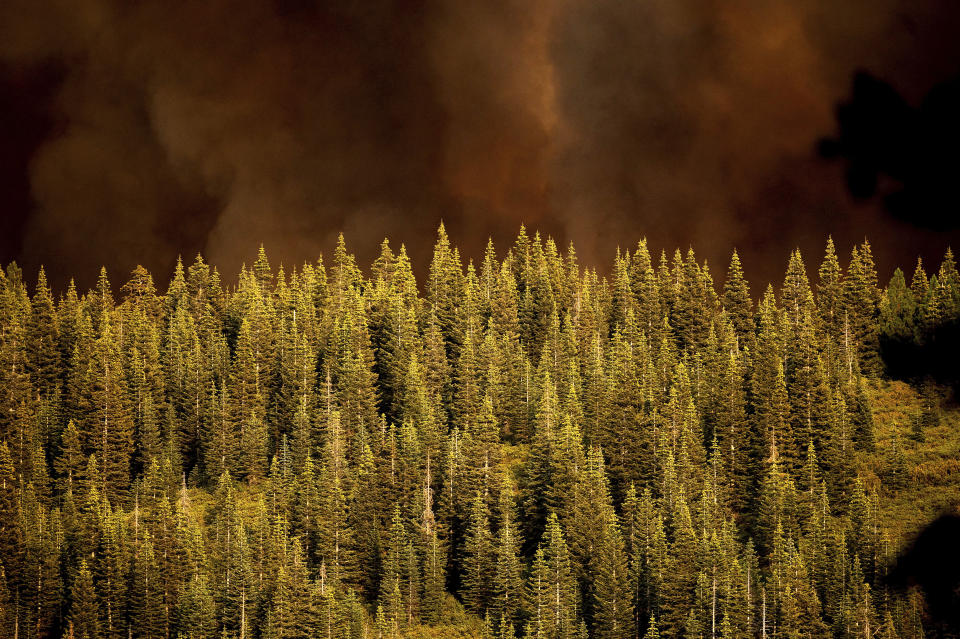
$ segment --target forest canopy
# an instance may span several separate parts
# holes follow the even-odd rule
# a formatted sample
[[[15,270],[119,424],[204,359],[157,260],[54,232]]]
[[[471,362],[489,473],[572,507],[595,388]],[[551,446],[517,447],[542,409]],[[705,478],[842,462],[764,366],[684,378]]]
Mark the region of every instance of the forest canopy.
[[[892,374],[913,380],[926,407],[902,437],[920,441],[939,420],[939,387],[917,364],[923,354],[945,371],[942,352],[960,316],[960,279],[950,250],[931,276],[919,262],[908,280],[899,268],[885,289],[879,285],[869,242],[854,247],[844,267],[831,240],[815,272],[792,252],[782,283],[754,299],[735,250],[720,283],[692,250],[651,256],[645,241],[616,255],[606,277],[578,263],[576,253],[523,230],[504,254],[490,244],[480,263],[465,264],[441,226],[426,280],[418,283],[404,248],[383,242],[380,256],[364,272],[341,239],[333,255],[292,269],[273,268],[263,250],[229,287],[202,257],[178,268],[163,292],[141,266],[116,288],[102,270],[95,290],[51,292],[42,270],[32,286],[14,263],[0,273],[0,637],[143,638],[202,637],[236,638],[437,636],[450,627],[493,638],[748,637],[925,637],[923,592],[893,590],[884,578],[910,530],[890,529],[890,503],[936,470],[911,470],[899,434],[879,448],[872,398]],[[856,461],[866,456],[881,459],[869,473]]]

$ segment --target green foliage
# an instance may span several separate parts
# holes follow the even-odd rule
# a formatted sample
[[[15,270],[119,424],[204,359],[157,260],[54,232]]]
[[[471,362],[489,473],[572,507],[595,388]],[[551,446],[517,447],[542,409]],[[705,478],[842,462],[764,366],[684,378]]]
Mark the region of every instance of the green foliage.
[[[70,607],[67,623],[71,635],[83,639],[96,639],[103,636],[101,632],[100,613],[97,593],[95,589],[92,575],[85,560],[82,560],[71,590]]]
[[[581,266],[575,252],[524,230],[502,258],[490,242],[479,265],[465,263],[441,226],[421,294],[407,250],[384,243],[368,274],[360,269],[341,235],[330,260],[274,270],[263,248],[229,288],[199,255],[187,269],[180,260],[164,293],[139,266],[115,296],[105,270],[90,292],[52,293],[41,270],[31,294],[15,264],[0,274],[0,637],[329,637],[658,637],[847,636],[920,637],[923,621],[921,595],[888,590],[882,576],[896,547],[946,504],[960,499],[959,416],[934,377],[912,387],[883,379],[882,359],[892,346],[927,347],[960,318],[960,279],[950,251],[930,276],[919,262],[909,283],[900,269],[881,291],[869,243],[857,245],[845,270],[830,239],[813,285],[799,250],[791,253],[781,287],[753,298],[736,251],[721,286],[692,250],[651,258],[646,242],[616,255],[607,275]]]

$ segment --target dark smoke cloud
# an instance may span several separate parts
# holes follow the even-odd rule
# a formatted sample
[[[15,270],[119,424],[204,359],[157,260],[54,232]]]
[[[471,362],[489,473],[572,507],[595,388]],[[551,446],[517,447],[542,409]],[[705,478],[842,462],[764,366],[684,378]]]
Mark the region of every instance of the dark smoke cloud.
[[[137,262],[167,274],[179,252],[189,259],[198,251],[231,275],[262,241],[275,262],[297,263],[329,250],[341,229],[362,260],[370,259],[385,234],[424,261],[441,218],[468,254],[478,255],[489,234],[503,247],[523,222],[564,242],[573,240],[586,260],[602,265],[615,249],[648,236],[655,247],[694,246],[721,272],[735,244],[757,281],[777,277],[794,244],[818,258],[827,232],[847,247],[867,234],[890,264],[939,255],[953,236],[925,231],[886,216],[877,205],[856,205],[844,191],[843,167],[817,160],[814,141],[834,130],[833,105],[846,95],[854,68],[869,68],[917,102],[932,85],[958,69],[957,12],[944,2],[805,0],[797,3],[682,0],[505,0],[494,4],[431,0],[233,1],[8,0],[0,5],[0,84],[22,99],[7,101],[0,90],[0,127],[20,131],[10,113],[25,113],[35,133],[21,135],[5,156],[14,168],[0,178],[0,190],[13,194],[3,251],[33,269],[44,262],[58,284],[74,273],[88,285],[103,262],[118,283]]]
[[[818,261],[828,232],[845,248],[869,234],[886,266],[913,261],[919,251],[938,259],[950,237],[913,228],[910,224],[887,217],[878,206],[859,206],[846,194],[841,166],[817,161],[812,151],[817,132],[835,129],[834,106],[846,93],[856,66],[874,67],[912,96],[921,96],[939,76],[953,72],[941,58],[960,60],[956,43],[948,44],[943,35],[955,31],[957,11],[944,3],[902,3],[894,1],[839,3],[822,0],[795,2],[704,2],[696,0],[597,1],[586,3],[569,0],[559,13],[553,55],[560,70],[559,108],[566,126],[558,159],[558,174],[565,176],[556,209],[579,238],[592,236],[601,253],[622,238],[646,233],[657,246],[693,245],[721,270],[726,267],[730,245],[737,246],[759,283],[782,275],[786,251],[800,245],[810,263]],[[921,60],[937,57],[932,74]]]

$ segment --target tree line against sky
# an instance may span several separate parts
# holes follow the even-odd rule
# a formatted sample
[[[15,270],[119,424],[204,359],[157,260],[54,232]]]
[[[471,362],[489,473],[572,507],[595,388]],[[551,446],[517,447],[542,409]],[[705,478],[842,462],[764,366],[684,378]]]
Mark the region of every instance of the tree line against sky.
[[[855,459],[876,452],[869,386],[884,375],[883,347],[889,343],[923,346],[960,315],[960,280],[950,251],[932,277],[918,264],[909,285],[899,269],[886,289],[879,287],[869,242],[854,247],[844,270],[831,240],[812,284],[799,250],[790,255],[783,283],[754,300],[735,251],[720,284],[693,251],[651,257],[645,242],[617,254],[606,278],[578,263],[573,245],[566,252],[524,229],[502,257],[491,244],[479,264],[464,265],[441,226],[426,280],[418,284],[404,249],[388,244],[364,274],[341,240],[330,259],[274,271],[263,251],[229,288],[202,258],[177,268],[164,293],[140,266],[116,291],[103,271],[96,288],[82,295],[72,286],[55,297],[42,273],[33,287],[11,263],[0,281],[0,637],[143,638],[395,637],[424,625],[448,624],[459,604],[482,620],[483,633],[496,638],[527,637],[922,637],[922,595],[890,591],[882,580],[903,532],[878,526],[883,507],[910,479],[901,445],[884,451],[880,486],[864,486]]]

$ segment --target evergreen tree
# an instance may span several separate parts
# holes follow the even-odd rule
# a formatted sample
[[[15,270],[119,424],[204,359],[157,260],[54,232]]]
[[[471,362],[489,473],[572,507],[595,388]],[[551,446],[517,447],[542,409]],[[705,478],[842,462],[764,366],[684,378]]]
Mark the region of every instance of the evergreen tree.
[[[880,370],[877,319],[879,315],[880,292],[877,286],[877,276],[869,242],[865,242],[859,246],[854,248],[843,286],[843,306],[847,331],[859,354],[861,370],[875,376]]]
[[[59,390],[61,373],[60,364],[60,357],[56,347],[59,338],[57,321],[52,294],[48,286],[44,269],[41,265],[34,296],[30,300],[31,310],[26,332],[26,338],[28,342],[26,367],[33,381],[34,386],[41,397],[50,398]]]
[[[569,552],[557,517],[552,513],[548,518],[545,531],[539,547],[536,552],[527,587],[527,609],[542,636],[554,638],[570,638],[576,635],[579,617],[579,595],[571,569]]]
[[[661,621],[664,632],[672,636],[681,632],[685,624],[688,611],[693,603],[693,597],[698,571],[698,559],[697,555],[698,543],[690,511],[685,497],[682,492],[675,501],[674,509],[671,515],[672,541],[664,569],[662,590]]]
[[[17,626],[15,603],[12,599],[7,580],[6,571],[2,564],[0,566],[0,636],[4,639],[12,639],[14,636],[14,630]]]
[[[886,343],[908,343],[916,338],[917,330],[916,322],[917,314],[917,303],[913,292],[907,285],[903,272],[898,267],[892,276],[881,301],[879,325],[880,338]]]
[[[130,467],[133,450],[133,424],[129,411],[127,390],[123,372],[123,362],[109,312],[105,311],[101,318],[101,334],[96,342],[88,364],[86,376],[89,381],[89,394],[81,398],[89,416],[85,424],[85,438],[92,450],[96,452],[101,464],[101,490],[109,499],[124,499],[129,491],[130,479]]]
[[[660,639],[660,635],[655,617],[652,614],[649,621],[647,625],[647,629],[644,635],[644,639]],[[722,635],[725,637],[727,635]]]
[[[493,572],[492,605],[501,626],[509,624],[513,633],[513,627],[521,602],[521,560],[519,554],[520,546],[515,521],[516,517],[511,487],[506,480],[500,492],[499,511],[499,530],[496,542]]]
[[[487,504],[484,494],[478,491],[473,500],[464,543],[463,576],[463,600],[466,608],[479,614],[485,612],[490,602],[493,589],[494,570],[496,566]]]
[[[142,541],[134,554],[131,572],[131,583],[128,612],[131,628],[135,636],[151,639],[163,637],[164,629],[164,603],[154,546],[151,540],[148,536]]]
[[[9,571],[14,565],[14,559],[18,553],[20,531],[17,525],[18,508],[17,501],[18,490],[15,472],[8,446],[5,442],[0,442],[0,558]]]
[[[828,334],[836,340],[840,337],[844,321],[841,296],[843,283],[842,273],[832,237],[828,237],[824,257],[818,272],[819,276],[819,282],[817,288],[817,298],[818,308],[821,320]]]
[[[86,561],[82,560],[71,590],[70,609],[68,617],[68,634],[79,639],[96,639],[102,637],[97,592],[95,588],[93,578]]]
[[[739,338],[743,339],[753,332],[752,311],[752,301],[750,297],[749,286],[745,278],[737,251],[733,251],[724,287],[723,305],[729,315],[734,328]]]
[[[597,636],[614,638],[634,635],[632,602],[627,563],[627,558],[616,515],[610,512],[601,537],[598,541],[599,546],[596,563],[596,584],[594,590],[595,605],[594,616]]]

